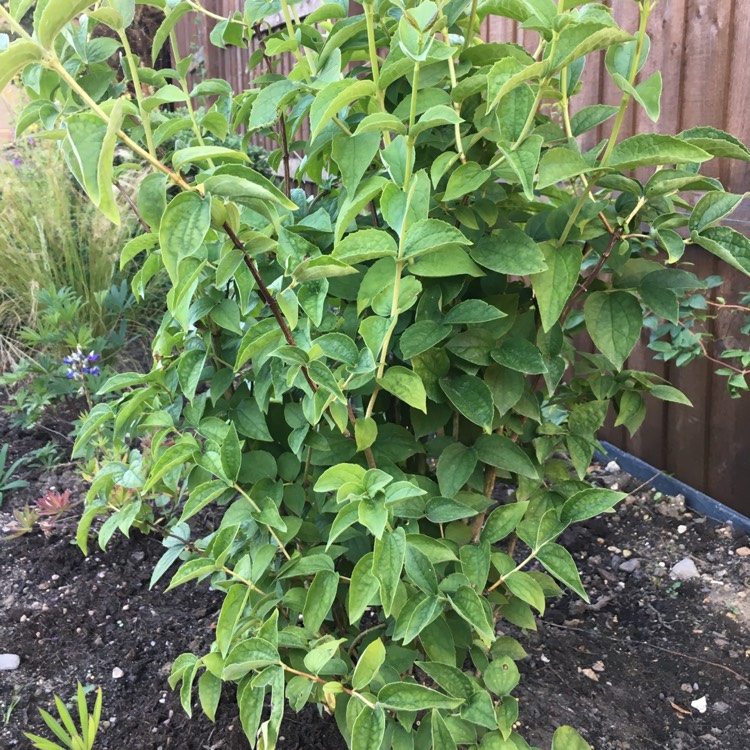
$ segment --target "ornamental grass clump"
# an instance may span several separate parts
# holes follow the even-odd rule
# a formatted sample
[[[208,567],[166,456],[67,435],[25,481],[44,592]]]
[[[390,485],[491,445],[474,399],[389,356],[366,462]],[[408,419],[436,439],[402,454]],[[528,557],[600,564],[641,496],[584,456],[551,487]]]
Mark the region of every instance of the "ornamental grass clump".
[[[138,264],[132,287],[140,294],[162,268],[169,277],[168,310],[154,341],[151,373],[115,375],[100,392],[120,395],[93,408],[78,435],[78,450],[109,433],[117,456],[94,479],[77,539],[85,552],[94,520],[106,516],[107,538],[149,514],[148,497],[156,492],[179,499],[177,516],[159,520],[167,535],[159,575],[178,562],[170,587],[198,581],[226,594],[210,650],[177,658],[170,677],[189,713],[195,698],[212,719],[229,683],[235,684],[242,725],[251,745],[268,750],[276,745],[286,704],[296,712],[309,702],[327,706],[352,750],[424,748],[524,749],[516,691],[523,648],[513,634],[535,628],[547,601],[566,588],[587,599],[574,560],[558,539],[566,527],[612,509],[624,494],[590,485],[585,475],[607,414],[633,432],[643,420],[647,395],[684,403],[686,397],[657,376],[625,365],[649,317],[677,323],[704,282],[680,264],[687,243],[697,244],[732,267],[750,272],[750,241],[720,223],[741,201],[700,170],[715,156],[749,160],[750,152],[735,138],[714,128],[619,137],[628,107],[641,107],[658,119],[662,77],[640,75],[649,51],[647,24],[656,2],[641,0],[639,29],[619,29],[604,4],[545,0],[366,1],[361,12],[326,2],[302,20],[288,0],[254,1],[213,27],[214,45],[252,47],[250,88],[236,92],[222,79],[187,86],[189,60],[174,50],[175,69],[138,68],[123,30],[133,19],[133,1],[37,2],[31,38],[3,11],[18,37],[0,57],[0,83],[23,69],[25,79],[45,81],[23,121],[42,119],[84,189],[112,220],[112,153],[119,141],[150,169],[133,201],[146,233],[125,245],[121,262]],[[99,23],[115,29],[134,99],[113,98],[91,83],[92,30]],[[269,162],[280,176],[276,183],[250,168],[245,153],[209,142],[216,128],[276,140]],[[155,145],[160,109],[207,94],[216,98],[203,113],[190,106],[179,124],[188,143],[161,159]],[[585,60],[602,50],[620,105],[577,106]],[[491,15],[511,17],[539,35],[534,55],[516,44],[479,41],[478,26]],[[207,12],[194,1],[169,4],[154,43],[154,60],[184,14]],[[587,748],[575,730],[565,726],[555,733],[554,750]],[[145,470],[137,441],[149,445],[153,459]],[[589,136],[603,124],[609,137],[598,145]],[[128,500],[115,506],[107,499],[124,488]],[[283,74],[278,62],[292,55],[293,69]],[[13,2],[16,20],[32,2]],[[585,330],[597,350],[579,348]]]

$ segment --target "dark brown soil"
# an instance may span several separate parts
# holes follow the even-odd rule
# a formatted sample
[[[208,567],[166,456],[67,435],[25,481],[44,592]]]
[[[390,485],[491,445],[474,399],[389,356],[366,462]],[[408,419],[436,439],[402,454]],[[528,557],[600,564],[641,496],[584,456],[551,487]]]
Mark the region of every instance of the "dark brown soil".
[[[573,529],[565,541],[578,560],[592,604],[588,606],[568,595],[551,606],[537,633],[519,635],[530,656],[520,664],[524,675],[520,689],[522,730],[529,740],[547,748],[554,727],[567,722],[578,728],[597,750],[746,750],[750,733],[750,602],[747,597],[750,559],[735,554],[748,540],[685,511],[678,500],[660,498],[649,491],[637,491],[613,514]],[[240,730],[233,696],[227,690],[214,725],[196,709],[193,719],[187,719],[166,680],[171,662],[183,651],[201,652],[210,643],[221,600],[215,593],[188,585],[163,594],[164,583],[148,591],[151,570],[163,549],[157,539],[135,535],[130,540],[115,536],[106,554],[96,551],[86,560],[64,533],[47,538],[38,532],[0,545],[0,652],[20,655],[20,668],[0,673],[0,748],[30,747],[20,730],[46,733],[36,708],[50,709],[53,692],[69,699],[77,681],[104,688],[103,724],[96,747],[139,750],[238,750],[250,747]],[[335,750],[345,747],[332,720],[309,706],[302,714],[287,713],[279,748]],[[31,486],[7,495],[0,511],[0,536],[13,510],[33,501],[51,485],[82,495],[84,487],[69,465],[50,470],[22,470]],[[10,443],[14,458],[47,442],[68,430],[64,419],[48,421],[48,429],[22,434],[9,428],[5,415],[0,415],[0,442]],[[690,556],[702,575],[679,584],[669,577],[670,566]],[[612,468],[593,472],[599,482],[634,491],[637,482]],[[691,703],[706,696],[707,710],[701,714]]]

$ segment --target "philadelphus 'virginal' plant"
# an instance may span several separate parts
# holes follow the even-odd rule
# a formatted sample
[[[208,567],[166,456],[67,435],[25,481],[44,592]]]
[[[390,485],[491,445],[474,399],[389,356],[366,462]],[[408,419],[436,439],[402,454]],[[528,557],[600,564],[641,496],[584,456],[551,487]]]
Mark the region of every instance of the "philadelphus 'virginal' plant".
[[[18,36],[0,55],[0,84],[20,71],[33,99],[22,118],[58,140],[73,172],[91,197],[112,220],[113,149],[119,141],[139,160],[117,169],[149,169],[135,200],[146,232],[125,246],[122,261],[140,264],[132,286],[138,294],[162,268],[169,277],[168,311],[155,340],[152,373],[115,376],[104,389],[120,399],[94,407],[78,438],[79,448],[108,431],[125,460],[106,464],[93,483],[78,540],[85,549],[92,519],[110,514],[101,535],[131,528],[156,492],[181,501],[155,578],[180,559],[171,587],[198,579],[226,593],[211,652],[178,657],[171,678],[189,712],[195,683],[202,709],[213,718],[225,683],[236,683],[242,724],[252,745],[274,748],[286,700],[295,711],[309,702],[329,705],[350,748],[528,749],[517,731],[520,645],[509,633],[531,628],[560,584],[586,598],[573,558],[556,540],[567,526],[613,508],[623,494],[587,485],[585,474],[608,410],[632,432],[643,420],[646,395],[684,403],[684,396],[654,375],[623,368],[649,316],[679,322],[682,301],[704,282],[678,266],[687,242],[696,243],[735,267],[750,272],[750,241],[718,223],[741,201],[699,170],[713,156],[750,159],[739,141],[713,128],[618,138],[629,105],[659,117],[661,75],[640,76],[649,51],[647,23],[656,2],[640,1],[640,29],[620,30],[605,5],[571,0],[372,0],[360,12],[338,2],[323,3],[302,20],[287,0],[251,1],[211,32],[215,46],[254,44],[251,88],[235,93],[224,80],[206,80],[190,91],[185,78],[190,62],[174,50],[175,70],[138,67],[123,32],[133,18],[133,0],[48,0],[36,3],[32,37],[16,23],[33,2],[17,0],[2,15]],[[215,144],[230,131],[274,137],[279,146],[269,159],[282,176],[277,185],[247,167],[245,154]],[[620,105],[576,107],[586,57],[603,49]],[[539,37],[534,55],[513,43],[482,43],[476,34],[487,16],[510,16]],[[100,66],[118,42],[90,38],[99,23],[115,30],[132,96],[120,97]],[[154,41],[154,60],[180,17],[204,9],[193,0],[165,3],[166,18]],[[556,732],[554,750],[588,747],[571,728]],[[573,336],[586,329],[597,348],[593,354],[577,350]],[[184,118],[168,118],[159,111],[173,103],[188,107]],[[586,136],[608,120],[610,137],[598,144]],[[221,519],[209,535],[184,545],[207,521]],[[145,470],[136,438],[149,443],[153,459]],[[125,504],[108,501],[117,485],[132,492]],[[498,480],[514,490],[507,501],[492,495]],[[176,135],[177,149],[164,154],[161,141]],[[279,73],[278,61],[292,55],[292,72]],[[213,97],[198,115],[192,101]],[[264,697],[271,692],[271,716],[263,715]],[[314,198],[301,189],[304,182],[318,186]]]

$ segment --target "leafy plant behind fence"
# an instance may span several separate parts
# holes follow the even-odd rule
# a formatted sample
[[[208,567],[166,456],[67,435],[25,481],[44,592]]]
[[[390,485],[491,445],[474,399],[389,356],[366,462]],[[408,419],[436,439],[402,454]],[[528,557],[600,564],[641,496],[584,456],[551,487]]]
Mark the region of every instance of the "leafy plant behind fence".
[[[168,310],[154,343],[155,367],[149,375],[116,375],[103,390],[121,397],[93,408],[78,437],[79,450],[108,433],[121,460],[107,463],[93,482],[78,539],[85,551],[93,520],[107,515],[98,541],[152,518],[148,499],[160,494],[180,499],[179,517],[171,519],[154,582],[180,561],[170,586],[205,580],[226,594],[210,653],[182,655],[170,677],[190,713],[196,684],[200,706],[213,719],[226,681],[236,683],[242,724],[252,744],[275,747],[286,699],[294,711],[311,702],[327,704],[351,748],[528,748],[516,727],[522,645],[510,634],[531,629],[561,585],[586,598],[574,561],[558,540],[564,528],[615,507],[623,495],[585,482],[597,435],[608,413],[633,432],[643,420],[647,395],[684,404],[683,395],[653,374],[626,368],[647,316],[681,324],[685,300],[705,283],[679,264],[687,242],[697,243],[735,268],[750,271],[750,242],[719,222],[741,201],[700,170],[713,157],[750,158],[736,138],[711,128],[618,138],[629,105],[658,118],[662,80],[638,75],[650,50],[646,27],[655,2],[639,1],[640,29],[620,30],[604,5],[550,0],[497,0],[481,3],[367,2],[361,15],[329,2],[301,21],[288,2],[254,3],[215,26],[211,40],[219,47],[257,41],[251,88],[234,93],[222,79],[187,87],[189,60],[175,52],[175,70],[137,68],[121,31],[132,20],[133,2],[111,0],[100,5],[81,26],[67,24],[90,3],[51,0],[37,5],[34,38],[22,35],[0,57],[0,81],[18,72],[46,83],[37,107],[83,187],[110,218],[112,152],[118,139],[153,168],[138,190],[137,209],[149,232],[126,245],[122,260],[139,264],[132,286],[140,295],[160,268],[169,274]],[[118,30],[135,99],[110,99],[90,86],[91,43],[84,33],[98,22]],[[270,160],[281,176],[278,185],[247,166],[244,152],[209,143],[212,134],[242,129],[277,139]],[[601,50],[622,97],[618,106],[576,107],[585,59]],[[512,43],[483,43],[474,37],[480,21],[491,15],[509,16],[540,35],[535,55]],[[201,114],[192,105],[180,123],[190,143],[161,159],[159,109],[208,95],[216,98]],[[179,18],[202,7],[192,2],[172,5],[154,43],[154,59]],[[586,747],[574,730],[562,727],[555,735],[554,750]],[[276,72],[278,60],[290,52],[297,61],[288,76]],[[589,354],[576,344],[585,329],[597,349]],[[201,538],[208,508],[221,523]],[[596,146],[590,135],[605,122],[610,136]],[[301,190],[303,180],[319,186],[314,199]],[[270,29],[267,19],[278,12],[284,24]]]

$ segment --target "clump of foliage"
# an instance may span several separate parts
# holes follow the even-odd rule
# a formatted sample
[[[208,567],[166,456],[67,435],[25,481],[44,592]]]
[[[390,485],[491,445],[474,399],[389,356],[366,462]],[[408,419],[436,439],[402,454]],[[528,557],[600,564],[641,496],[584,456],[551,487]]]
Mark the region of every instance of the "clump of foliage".
[[[79,301],[78,324],[87,327],[96,335],[104,334],[109,323],[108,292],[116,279],[119,251],[123,244],[136,233],[136,218],[127,212],[119,228],[115,228],[96,208],[71,178],[62,153],[55,143],[36,137],[18,139],[14,145],[0,152],[0,266],[3,270],[0,282],[0,365],[19,360],[18,349],[23,350],[23,343],[18,340],[19,328],[36,325],[40,308],[45,303],[40,295],[49,290],[70,289]],[[126,202],[121,196],[115,199],[117,210],[128,209]]]
[[[11,490],[24,488],[28,486],[28,482],[20,479],[14,479],[14,477],[20,467],[26,463],[26,459],[22,457],[18,459],[8,466],[7,461],[9,445],[5,443],[0,450],[0,505],[2,505],[4,494]]]
[[[96,698],[93,712],[89,712],[86,697],[87,693],[93,686],[85,687],[78,683],[75,703],[77,708],[80,730],[76,725],[70,711],[64,702],[56,694],[54,698],[60,721],[56,720],[49,712],[40,709],[41,716],[48,728],[63,745],[40,736],[24,732],[25,736],[31,741],[33,747],[42,750],[93,750],[100,722],[102,703],[102,691],[100,687],[96,691]]]
[[[96,335],[86,319],[86,302],[71,289],[65,288],[56,291],[38,290],[36,320],[34,326],[25,326],[15,334],[23,349],[17,352],[18,360],[11,369],[0,375],[0,385],[7,389],[10,401],[1,408],[12,416],[13,423],[26,429],[36,424],[49,408],[71,399],[80,399],[92,408],[95,390],[115,371],[112,366],[115,356],[127,342],[127,314],[133,300],[126,283],[122,282],[119,286],[112,286],[100,299],[101,311],[106,330],[103,335]]]
[[[643,422],[647,395],[684,403],[685,396],[658,377],[625,366],[647,319],[681,321],[685,299],[706,284],[680,264],[687,243],[696,243],[737,269],[750,272],[750,240],[719,223],[741,200],[699,170],[714,156],[750,160],[750,153],[735,137],[711,128],[619,138],[629,105],[658,118],[662,77],[640,77],[649,49],[647,25],[655,0],[639,0],[641,26],[633,32],[618,28],[607,6],[573,0],[367,1],[360,15],[328,2],[301,21],[288,1],[251,2],[215,27],[211,40],[221,46],[257,43],[250,89],[231,93],[225,81],[207,81],[191,92],[185,81],[189,57],[167,71],[136,67],[123,30],[133,20],[133,0],[37,2],[33,38],[22,33],[0,57],[0,83],[23,68],[25,79],[45,82],[35,106],[85,190],[111,219],[112,156],[118,139],[154,169],[139,185],[136,207],[148,232],[125,246],[122,261],[139,263],[132,287],[141,295],[161,268],[169,275],[168,311],[154,340],[155,366],[149,374],[118,374],[102,389],[123,395],[93,408],[78,437],[79,452],[106,429],[123,460],[107,463],[93,480],[78,537],[85,551],[94,518],[108,515],[107,532],[126,531],[151,509],[141,498],[155,491],[177,499],[181,507],[160,571],[180,557],[171,587],[201,580],[226,593],[210,652],[180,656],[170,677],[190,713],[195,682],[202,709],[213,718],[226,681],[236,683],[242,724],[252,745],[268,750],[276,745],[286,699],[294,711],[309,702],[328,705],[351,748],[529,748],[517,730],[519,667],[524,648],[510,633],[533,628],[560,584],[586,598],[573,558],[557,541],[567,526],[612,509],[624,495],[589,485],[585,474],[607,413],[633,432]],[[116,29],[137,100],[127,102],[92,84],[88,30],[96,23]],[[201,121],[188,105],[189,141],[161,159],[154,140],[159,108],[172,103],[187,104],[202,92],[217,98]],[[263,134],[279,143],[269,162],[283,174],[280,186],[247,166],[247,154],[206,141],[215,129]],[[586,57],[603,49],[620,105],[576,108]],[[509,16],[540,35],[535,55],[512,43],[482,43],[475,35],[487,16]],[[192,2],[171,5],[154,42],[154,60],[180,17],[203,6]],[[553,750],[576,750],[588,746],[572,728],[557,731]],[[186,527],[220,517],[210,534],[184,545]],[[593,129],[610,121],[609,137],[598,145],[589,138]],[[288,75],[277,73],[277,62],[290,52],[297,61]],[[129,451],[135,437],[147,441],[151,460]],[[575,344],[585,329],[597,349],[589,354]],[[507,501],[494,495],[498,480],[513,488]],[[279,12],[285,23],[270,31],[265,20]],[[313,199],[301,189],[306,180],[319,186]],[[271,716],[261,714],[270,690]]]

